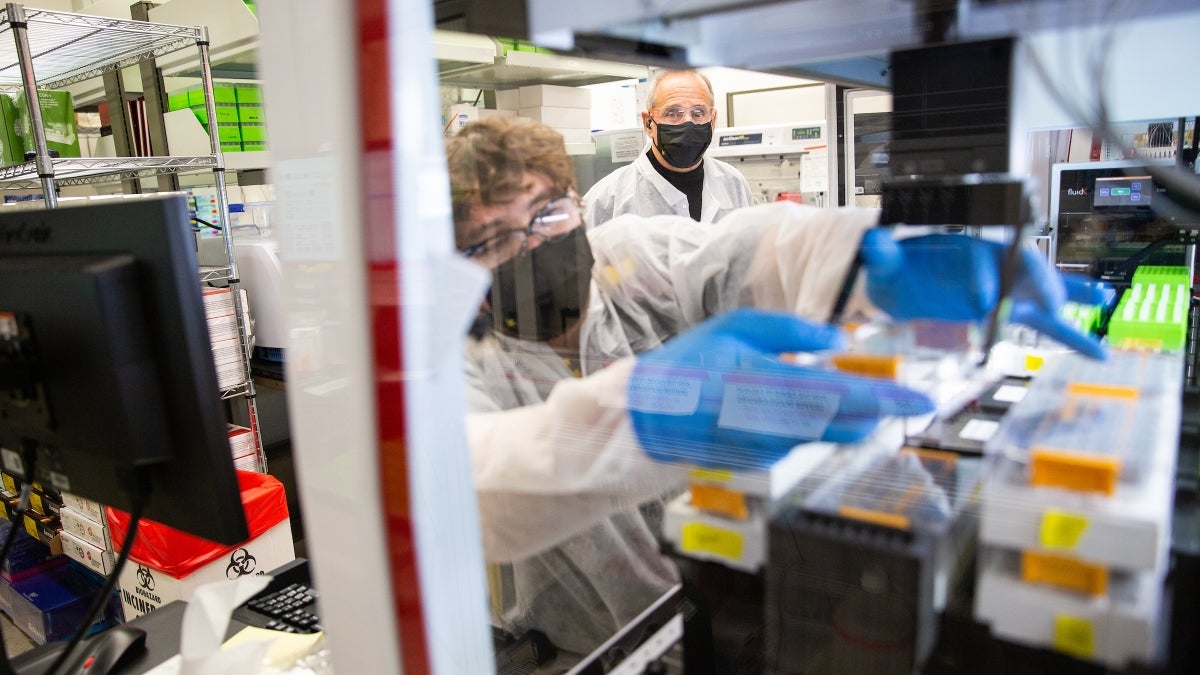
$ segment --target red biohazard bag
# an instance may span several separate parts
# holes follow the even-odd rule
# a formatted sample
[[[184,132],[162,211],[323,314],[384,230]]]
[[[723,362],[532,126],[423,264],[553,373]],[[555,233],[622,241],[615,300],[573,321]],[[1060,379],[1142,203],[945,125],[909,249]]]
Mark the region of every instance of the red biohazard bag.
[[[139,526],[136,541],[130,553],[131,560],[161,571],[179,580],[218,558],[231,554],[247,542],[226,546],[181,531],[153,521],[143,519]],[[270,475],[255,472],[237,471],[237,476],[251,541],[287,518],[288,512],[285,493],[282,483]],[[114,550],[122,551],[130,519],[128,512],[106,507],[106,515]]]

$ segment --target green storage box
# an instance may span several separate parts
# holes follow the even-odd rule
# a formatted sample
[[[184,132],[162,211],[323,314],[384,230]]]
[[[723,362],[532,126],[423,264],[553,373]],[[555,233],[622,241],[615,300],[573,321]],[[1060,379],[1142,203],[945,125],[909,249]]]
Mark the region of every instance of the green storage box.
[[[229,125],[218,124],[218,138],[220,143],[241,143],[242,138],[240,129],[237,124]]]
[[[188,98],[188,105],[192,107],[197,106],[203,107],[205,105],[205,101],[203,89],[199,87],[194,87],[186,91]]]
[[[267,143],[249,143],[243,142],[242,146],[243,150],[247,152],[254,151],[263,151],[267,150]]]
[[[244,124],[260,124],[265,123],[265,119],[262,106],[249,106],[239,105],[237,109],[238,121]]]
[[[171,111],[183,109],[189,107],[189,95],[187,91],[168,94],[168,110]]]
[[[1189,286],[1181,283],[1135,282],[1132,287],[1126,290],[1109,320],[1107,338],[1110,344],[1119,347],[1147,348],[1165,351],[1176,351],[1182,349],[1185,343],[1190,295]]]
[[[237,152],[242,152],[242,143],[221,143],[220,145],[222,153]]]
[[[229,104],[237,104],[236,92],[235,87],[228,85],[214,85],[213,90],[214,102],[218,104],[226,103]]]
[[[24,150],[22,140],[17,134],[18,112],[13,99],[6,95],[0,93],[0,165],[7,166],[23,162],[23,156]]]
[[[40,107],[40,111],[48,149],[56,150],[60,157],[81,157],[74,109],[71,94],[67,92],[59,91],[39,90],[37,93]],[[21,136],[23,144],[22,155],[27,151],[34,149],[24,92],[15,101],[18,114],[17,133]]]
[[[262,96],[261,89],[256,85],[237,85],[235,89],[238,104],[262,104]]]
[[[236,107],[226,106],[217,106],[215,109],[217,124],[235,124],[239,122],[238,110]]]
[[[1165,266],[1143,265],[1137,268],[1132,280],[1133,284],[1180,284],[1190,286],[1191,282],[1189,278],[1188,268],[1183,266]]]
[[[215,109],[216,119],[218,124],[238,124],[238,119],[237,108],[232,106],[217,106]],[[205,107],[201,106],[191,108],[203,125],[207,125],[207,112]]]
[[[243,143],[261,143],[266,141],[265,125],[241,125],[241,139]]]

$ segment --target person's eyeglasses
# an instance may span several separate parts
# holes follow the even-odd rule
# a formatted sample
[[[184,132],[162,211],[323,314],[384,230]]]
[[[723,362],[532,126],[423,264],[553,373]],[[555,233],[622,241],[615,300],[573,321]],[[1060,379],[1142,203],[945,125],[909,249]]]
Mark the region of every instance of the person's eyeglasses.
[[[572,191],[568,192],[547,202],[533,217],[526,227],[513,228],[488,238],[478,243],[458,250],[462,255],[485,267],[495,267],[528,250],[530,239],[537,237],[540,242],[551,241],[567,234],[582,222],[581,212],[579,203]]]
[[[685,121],[690,121],[696,124],[703,124],[710,121],[714,109],[703,105],[699,105],[688,108],[673,106],[654,110],[656,120],[670,124],[679,124]]]

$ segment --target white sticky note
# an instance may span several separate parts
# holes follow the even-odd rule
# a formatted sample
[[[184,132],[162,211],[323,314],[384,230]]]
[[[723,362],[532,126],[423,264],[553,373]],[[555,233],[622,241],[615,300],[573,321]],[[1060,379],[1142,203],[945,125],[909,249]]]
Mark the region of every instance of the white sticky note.
[[[615,134],[610,137],[610,162],[615,163],[631,162],[637,159],[642,153],[644,135],[640,130],[623,134]]]

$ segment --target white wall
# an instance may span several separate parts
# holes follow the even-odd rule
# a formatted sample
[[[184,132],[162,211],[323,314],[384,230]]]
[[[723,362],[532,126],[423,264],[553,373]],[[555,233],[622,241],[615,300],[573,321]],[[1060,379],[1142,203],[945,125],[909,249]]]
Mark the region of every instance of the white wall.
[[[700,69],[712,82],[719,115],[717,123],[718,127],[730,126],[726,100],[729,93],[813,84],[811,80],[723,67],[709,67]],[[737,126],[784,123],[800,120],[824,119],[823,96],[817,113],[811,103],[812,91],[820,91],[815,88],[797,90],[779,95],[772,92],[770,104],[759,108],[754,114],[744,113],[740,105]]]
[[[824,118],[824,97],[819,87],[747,94],[739,96],[737,126],[793,122],[799,120],[816,120]],[[644,108],[648,84],[634,80],[621,81],[587,86],[592,92],[592,130],[609,130],[640,127],[640,113]],[[731,93],[781,88],[812,84],[811,80],[723,67],[699,68],[713,83],[718,128],[730,126],[727,95]],[[763,103],[750,103],[750,97]]]

